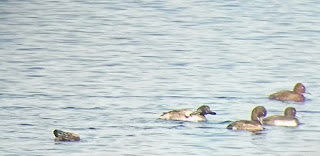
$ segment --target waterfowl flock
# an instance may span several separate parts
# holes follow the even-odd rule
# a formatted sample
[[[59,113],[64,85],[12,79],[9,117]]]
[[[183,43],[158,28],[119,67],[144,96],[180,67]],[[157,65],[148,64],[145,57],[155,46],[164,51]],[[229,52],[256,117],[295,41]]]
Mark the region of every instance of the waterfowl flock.
[[[267,115],[267,109],[263,106],[256,106],[251,113],[251,120],[241,120],[232,122],[228,124],[226,128],[232,130],[245,130],[253,132],[260,131],[264,130],[264,125],[276,126],[295,127],[299,125],[299,120],[295,118],[296,113],[296,109],[293,107],[287,107],[284,112],[284,115],[274,115],[266,117]],[[198,110],[184,109],[172,110],[167,112],[163,112],[158,119],[167,120],[174,120],[196,122],[200,122],[207,121],[205,115],[216,115],[217,113],[212,111],[209,106],[203,105],[196,109]],[[304,98],[303,93],[307,93],[305,86],[301,83],[297,83],[294,87],[293,91],[285,90],[273,93],[267,98],[282,101],[292,101],[301,102],[305,101],[305,96]],[[80,137],[78,134],[70,132],[65,132],[57,129],[52,132],[55,136],[55,141],[79,141]]]

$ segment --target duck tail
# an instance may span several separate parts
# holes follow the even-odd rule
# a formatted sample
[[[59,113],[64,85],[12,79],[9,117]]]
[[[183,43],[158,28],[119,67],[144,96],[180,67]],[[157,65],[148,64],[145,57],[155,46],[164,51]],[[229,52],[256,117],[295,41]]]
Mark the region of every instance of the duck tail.
[[[271,99],[275,99],[275,94],[271,94],[271,96],[270,94],[268,98]]]
[[[167,114],[167,112],[163,112],[162,115],[160,115],[159,119],[165,119]]]
[[[231,123],[225,128],[230,129],[232,130],[234,126],[234,125],[235,124]]]

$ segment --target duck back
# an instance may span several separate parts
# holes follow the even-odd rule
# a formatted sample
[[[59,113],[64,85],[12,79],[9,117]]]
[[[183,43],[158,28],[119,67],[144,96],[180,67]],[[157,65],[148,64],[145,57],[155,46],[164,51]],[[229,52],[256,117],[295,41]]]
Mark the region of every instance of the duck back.
[[[178,120],[187,121],[187,117],[189,117],[192,112],[193,114],[193,111],[188,109],[181,109],[179,110],[175,110],[167,112],[164,112],[159,118],[159,119],[170,120]]]
[[[274,116],[270,116],[263,119],[263,124],[268,125],[277,126],[281,126],[294,127],[298,126],[299,122],[298,119],[297,119],[293,117],[289,117],[278,115],[272,115]]]
[[[231,123],[227,126],[227,129],[238,130],[242,130],[255,131],[259,131],[264,129],[262,125],[257,121],[241,120],[240,121],[236,121]]]
[[[269,96],[269,99],[273,99],[281,101],[292,101],[301,102],[305,100],[304,96],[301,94],[299,94],[293,91],[280,91],[275,93],[274,93]]]

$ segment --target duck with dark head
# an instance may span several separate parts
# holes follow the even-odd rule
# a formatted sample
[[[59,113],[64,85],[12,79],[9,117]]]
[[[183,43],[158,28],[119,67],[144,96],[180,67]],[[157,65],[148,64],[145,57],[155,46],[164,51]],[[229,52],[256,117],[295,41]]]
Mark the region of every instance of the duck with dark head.
[[[235,121],[231,123],[227,126],[227,129],[236,130],[246,130],[254,132],[256,131],[260,131],[264,129],[262,124],[263,118],[264,117],[266,116],[267,112],[267,110],[262,106],[256,106],[252,111],[251,116],[251,120],[243,120]]]
[[[55,137],[55,141],[78,141],[80,140],[80,136],[78,134],[70,132],[63,132],[65,131],[55,129],[53,132],[53,134],[54,134],[56,138]]]
[[[296,113],[296,109],[293,107],[287,107],[284,112],[284,116],[282,115],[275,115],[267,117],[263,119],[263,124],[268,125],[278,126],[295,127],[299,125],[299,120],[295,118]]]

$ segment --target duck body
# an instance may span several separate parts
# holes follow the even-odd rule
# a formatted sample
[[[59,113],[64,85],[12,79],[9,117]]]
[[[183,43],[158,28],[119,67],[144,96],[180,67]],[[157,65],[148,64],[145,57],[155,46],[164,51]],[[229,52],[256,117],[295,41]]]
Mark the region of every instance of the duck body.
[[[281,101],[292,101],[301,102],[305,101],[305,98],[303,94],[304,93],[306,92],[305,86],[301,83],[297,83],[294,87],[293,91],[285,90],[279,91],[275,93],[270,94],[268,98],[271,99],[273,99]]]
[[[284,115],[275,115],[267,117],[263,119],[263,124],[267,125],[278,126],[295,127],[299,125],[300,124],[298,119],[295,118],[296,110],[295,108],[291,107],[287,107],[284,112]]]
[[[269,99],[273,99],[281,101],[292,101],[301,102],[305,101],[305,97],[301,94],[297,93],[293,91],[290,91],[284,90],[282,91],[281,91],[274,93],[269,96]]]
[[[264,129],[261,123],[257,121],[244,120],[241,120],[233,122],[227,126],[227,129],[237,130],[241,130],[256,131],[260,131]]]
[[[204,105],[200,107],[195,111],[194,111],[190,109],[183,109],[173,110],[168,112],[164,112],[159,118],[159,119],[168,120],[174,120],[185,121],[200,122],[208,120],[206,119],[205,115],[209,114],[214,115],[216,115],[216,113],[211,111],[209,106]]]
[[[206,120],[205,116],[199,115],[190,115],[195,111],[188,109],[181,109],[179,110],[173,110],[168,112],[164,112],[160,117],[160,119],[168,120],[172,120],[189,121],[196,121],[200,122],[202,121],[206,121]]]
[[[299,123],[298,119],[294,118],[290,118],[283,116],[277,115],[272,116],[268,117],[263,120],[263,124],[267,125],[278,126],[295,127],[299,125]]]
[[[55,129],[53,132],[53,134],[54,134],[56,138],[55,137],[55,141],[78,141],[80,140],[80,136],[78,134],[70,132],[63,132],[65,131]]]
[[[236,130],[245,130],[254,132],[255,131],[260,131],[264,129],[262,123],[262,118],[266,116],[267,112],[265,108],[266,107],[260,106],[256,106],[252,111],[251,116],[251,120],[243,120],[235,121],[231,123],[226,127],[227,129]]]

